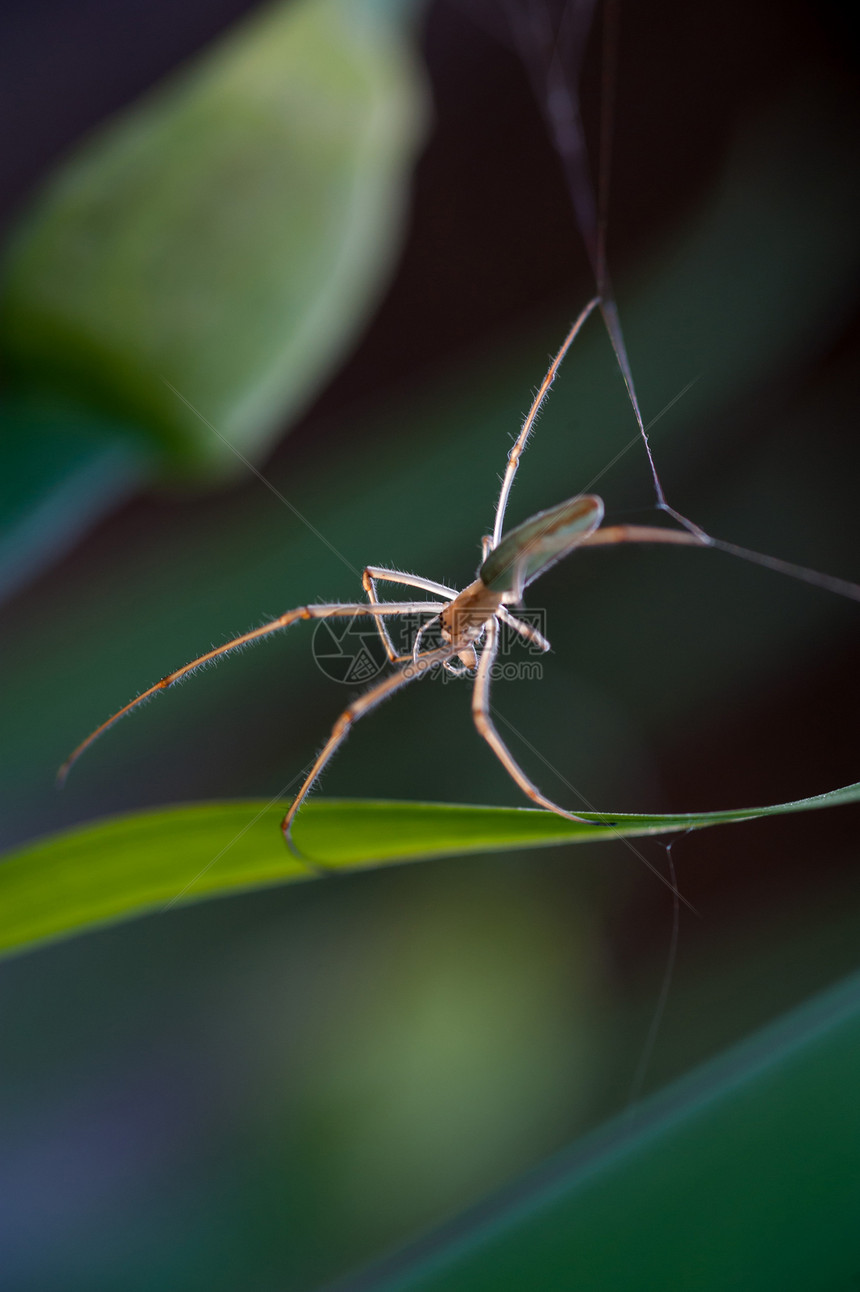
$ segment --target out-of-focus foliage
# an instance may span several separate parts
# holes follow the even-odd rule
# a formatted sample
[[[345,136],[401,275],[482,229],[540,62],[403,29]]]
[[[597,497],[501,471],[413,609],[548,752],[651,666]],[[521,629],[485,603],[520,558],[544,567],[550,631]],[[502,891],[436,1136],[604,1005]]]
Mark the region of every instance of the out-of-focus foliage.
[[[3,348],[10,366],[31,383],[52,384],[157,438],[175,463],[198,469],[210,463],[236,471],[237,463],[221,436],[246,455],[257,456],[310,396],[340,356],[385,276],[399,242],[407,179],[423,123],[421,83],[401,29],[412,5],[363,0],[291,0],[268,9],[99,134],[67,162],[25,218],[7,265],[2,306]]]
[[[2,345],[9,365],[28,382],[57,387],[156,438],[178,466],[242,469],[224,441],[254,458],[315,391],[363,320],[398,247],[408,178],[423,125],[421,81],[402,29],[415,5],[364,0],[292,0],[269,8],[109,126],[68,161],[25,217],[6,267],[2,307]]]
[[[41,571],[55,562],[65,550],[105,514],[136,492],[148,475],[148,457],[133,441],[107,436],[104,420],[51,399],[5,397],[0,402],[0,603],[27,584]]]
[[[426,121],[423,80],[410,44],[418,0],[290,0],[265,8],[82,144],[54,175],[23,215],[5,258],[0,285],[0,359],[16,395],[0,406],[0,462],[7,487],[15,486],[16,507],[0,510],[6,550],[0,547],[0,578],[12,587],[60,552],[79,531],[155,468],[194,477],[245,470],[231,449],[258,459],[305,406],[348,348],[375,303],[400,249],[409,180]],[[29,459],[52,464],[23,514],[29,479],[20,444]],[[85,473],[71,466],[58,481],[57,468],[67,458],[86,459]]]
[[[62,834],[0,859],[0,951],[21,950],[45,940],[76,934],[98,925],[215,896],[321,876],[323,867],[335,872],[399,861],[513,849],[662,835],[782,814],[833,807],[860,800],[860,784],[789,804],[718,812],[653,815],[616,814],[610,822],[596,814],[585,814],[585,821],[569,821],[544,811],[432,804],[359,801],[313,801],[304,807],[293,832],[306,864],[286,851],[277,829],[284,807],[264,801],[197,805],[129,816]]]
[[[856,1147],[860,1136],[860,1101],[856,1098],[857,1056],[860,1051],[860,978],[855,976],[666,1090],[637,1112],[607,1125],[568,1154],[546,1164],[510,1196],[485,1202],[480,1219],[460,1221],[456,1232],[430,1236],[413,1254],[401,1254],[395,1274],[380,1268],[354,1285],[386,1292],[518,1292],[526,1287],[548,1292],[568,1292],[573,1285],[585,1292],[637,1292],[648,1287],[674,1292],[720,1292],[731,1286],[754,1292],[805,1292],[812,1287],[848,1287],[856,1272],[856,1228],[860,1197]]]

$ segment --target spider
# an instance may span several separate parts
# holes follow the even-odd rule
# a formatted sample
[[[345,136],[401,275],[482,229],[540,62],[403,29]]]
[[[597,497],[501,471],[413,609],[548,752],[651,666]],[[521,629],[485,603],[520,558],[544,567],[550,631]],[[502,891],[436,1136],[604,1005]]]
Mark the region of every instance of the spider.
[[[110,717],[81,742],[58,771],[61,784],[78,758],[99,736],[129,712],[210,661],[291,626],[298,621],[372,616],[393,671],[350,703],[337,720],[280,825],[287,845],[300,856],[290,834],[295,816],[313,786],[355,722],[396,691],[440,666],[455,674],[473,676],[472,715],[477,730],[524,793],[537,806],[574,821],[584,819],[546,797],[520,767],[499,734],[490,716],[490,689],[493,664],[498,651],[500,626],[504,625],[543,652],[551,649],[546,637],[512,613],[521,604],[525,588],[558,561],[580,547],[629,542],[664,543],[719,547],[743,555],[755,555],[714,539],[690,524],[688,530],[629,525],[601,526],[605,506],[595,494],[578,495],[537,514],[505,534],[503,530],[508,499],[521,456],[564,357],[591,313],[601,302],[599,295],[587,304],[573,324],[545,374],[508,457],[496,508],[492,535],[482,538],[482,559],[475,580],[461,591],[407,572],[373,566],[364,568],[362,580],[367,602],[312,604],[298,607],[211,650],[169,674]],[[408,655],[398,654],[385,621],[399,615],[427,616]],[[382,580],[433,594],[438,600],[387,602],[379,600],[376,584]],[[436,621],[442,646],[421,650],[422,637]],[[759,559],[803,578],[811,573],[769,558]],[[842,583],[815,575],[815,582]]]

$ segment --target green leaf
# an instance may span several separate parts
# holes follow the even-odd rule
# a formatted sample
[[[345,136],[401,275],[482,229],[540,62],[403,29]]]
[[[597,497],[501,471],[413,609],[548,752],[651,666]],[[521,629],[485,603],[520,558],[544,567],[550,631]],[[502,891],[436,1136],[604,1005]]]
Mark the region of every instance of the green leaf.
[[[64,553],[86,529],[128,497],[146,480],[151,465],[135,444],[117,434],[113,424],[51,405],[8,397],[0,401],[0,601],[5,600]]]
[[[652,1287],[674,1292],[721,1292],[729,1287],[763,1292],[852,1287],[857,1275],[857,1217],[860,1212],[860,1101],[857,1097],[857,1057],[860,1052],[860,977],[854,976],[670,1087],[636,1111],[605,1126],[480,1210],[344,1288],[373,1288],[383,1292],[517,1292],[526,1287],[547,1292],[633,1292]]]
[[[6,267],[0,337],[7,368],[19,382],[56,392],[146,432],[185,470],[241,469],[225,441],[255,457],[315,393],[368,313],[398,249],[408,180],[426,115],[422,80],[405,37],[418,0],[293,0],[266,9],[88,141],[58,172],[23,221]]]
[[[194,805],[128,815],[58,834],[7,856],[0,866],[0,950],[23,949],[40,941],[73,935],[90,927],[215,896],[319,876],[325,869],[352,870],[395,861],[661,834],[791,812],[806,811],[860,800],[859,784],[783,805],[718,812],[653,815],[587,813],[584,821],[568,821],[549,812],[527,809],[394,802],[314,800],[303,809],[294,830],[297,846],[316,869],[292,856],[283,844],[278,827],[284,808],[276,802],[246,801]]]

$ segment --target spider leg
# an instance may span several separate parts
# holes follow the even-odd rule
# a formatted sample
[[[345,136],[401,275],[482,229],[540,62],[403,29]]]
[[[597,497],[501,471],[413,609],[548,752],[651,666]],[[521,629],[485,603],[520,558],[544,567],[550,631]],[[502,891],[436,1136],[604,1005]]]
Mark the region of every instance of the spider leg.
[[[420,626],[416,635],[413,644],[411,655],[412,660],[417,664],[421,654],[420,648],[424,633],[438,620],[439,616],[438,614]]]
[[[694,532],[632,525],[616,525],[595,530],[582,541],[581,546],[630,542],[643,543],[671,543],[704,547],[734,555],[766,568],[854,600],[860,600],[860,585],[824,574],[805,567],[731,544],[698,531]]]
[[[305,798],[329,761],[346,738],[354,722],[369,712],[390,695],[407,684],[422,677],[435,665],[443,662],[451,653],[450,646],[423,654],[416,663],[410,658],[407,664],[363,693],[342,712],[334,724],[331,734],[319,754],[284,818],[281,827],[286,842],[292,853],[301,859],[305,860],[293,842],[291,835],[292,823]]]
[[[366,566],[362,575],[362,584],[371,604],[384,604],[379,601],[375,583],[379,579],[397,583],[431,592],[450,600],[454,599],[458,594],[456,590],[422,577],[380,567]],[[398,655],[384,621],[380,618],[376,620],[376,625],[389,661],[396,664],[405,662],[411,655]]]
[[[546,652],[551,649],[551,644],[539,631],[532,626],[523,622],[510,613],[504,606],[500,605],[496,613],[505,624],[525,640],[537,646],[541,651]]]
[[[541,793],[519,766],[497,731],[490,717],[490,690],[491,672],[498,648],[498,629],[495,617],[489,621],[486,629],[487,641],[480,658],[473,694],[472,705],[473,720],[479,733],[487,742],[511,777],[534,803],[568,820],[579,821],[584,819],[556,804]]]
[[[654,543],[698,546],[714,546],[713,540],[708,541],[688,531],[665,528],[622,524],[599,528],[581,540],[579,546],[583,547],[621,543]]]
[[[541,407],[554,381],[560,366],[568,350],[592,311],[601,303],[599,297],[595,297],[584,308],[572,326],[560,349],[552,361],[534,399],[515,443],[509,454],[495,514],[492,547],[497,547],[501,539],[507,502],[520,457],[536,420]]]
[[[444,666],[447,672],[453,677],[459,678],[469,675],[474,675],[478,662],[478,654],[474,642],[463,651],[457,651],[457,655],[445,661]],[[459,657],[462,661],[463,652],[469,656],[469,663],[463,662],[458,666],[453,660]]]
[[[368,579],[372,582],[378,579],[398,583],[405,586],[418,588],[435,594],[449,600],[453,600],[459,595],[458,590],[432,580],[422,577],[381,567],[367,566],[362,576],[365,589],[369,591],[365,580]]]
[[[443,604],[430,602],[405,602],[370,605],[364,603],[338,603],[301,606],[286,612],[274,620],[232,639],[220,647],[216,647],[164,677],[110,717],[77,746],[59,769],[58,780],[60,784],[64,782],[72,766],[92,743],[119,720],[159,692],[168,688],[204,665],[226,654],[255,642],[278,631],[285,630],[297,621],[361,615],[371,615],[377,618],[381,615],[432,612],[436,613],[444,608]]]

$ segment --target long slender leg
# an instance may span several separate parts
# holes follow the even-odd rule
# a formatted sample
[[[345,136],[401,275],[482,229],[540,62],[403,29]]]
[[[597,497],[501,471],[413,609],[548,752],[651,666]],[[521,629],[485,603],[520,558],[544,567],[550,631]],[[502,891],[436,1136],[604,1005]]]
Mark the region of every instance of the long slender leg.
[[[365,591],[369,591],[366,580],[374,581],[378,579],[397,583],[410,587],[418,588],[449,600],[455,599],[459,594],[458,590],[432,580],[422,577],[381,567],[367,566],[362,574]]]
[[[423,602],[369,604],[363,603],[337,603],[302,606],[286,612],[273,621],[251,630],[202,655],[181,668],[167,675],[118,711],[97,728],[75,748],[58,772],[58,780],[62,785],[74,763],[93,742],[119,720],[152,697],[213,660],[274,633],[288,628],[297,621],[363,615],[370,615],[376,618],[385,615],[424,613],[436,614],[444,607],[444,603]]]
[[[434,593],[452,601],[458,594],[456,590],[422,577],[381,567],[367,566],[364,570],[362,576],[363,587],[371,604],[384,604],[379,601],[376,586],[376,579],[394,582]],[[383,619],[376,619],[376,625],[389,661],[394,664],[404,662],[411,656],[398,654]]]
[[[348,706],[336,720],[330,736],[314,763],[283,820],[281,827],[285,840],[293,853],[301,857],[291,838],[291,827],[296,814],[313,785],[331,758],[346,738],[354,722],[377,706],[383,700],[400,688],[425,675],[435,665],[443,662],[451,653],[450,646],[423,654],[417,663],[411,660],[403,667],[366,691]]]
[[[578,546],[582,547],[624,543],[657,543],[706,547],[714,545],[714,541],[699,537],[690,531],[656,527],[631,525],[614,525],[597,529],[582,539]]]
[[[487,742],[511,777],[531,800],[539,806],[551,811],[568,820],[579,821],[584,819],[558,805],[541,793],[518,765],[493,724],[489,711],[491,672],[498,648],[498,631],[497,622],[494,617],[488,624],[486,632],[487,642],[481,655],[473,693],[472,708],[474,722],[479,733]]]
[[[590,314],[600,302],[600,297],[595,297],[587,304],[574,323],[551,364],[539,388],[524,422],[519,435],[509,455],[495,515],[492,545],[494,549],[501,540],[508,498],[521,455],[542,405],[553,383],[559,368],[568,350]]]
[[[516,633],[527,641],[537,646],[541,651],[546,652],[551,649],[551,644],[539,631],[532,626],[523,622],[510,613],[505,606],[500,605],[496,613],[501,620]]]
[[[752,563],[860,602],[860,585],[824,574],[806,567],[732,544],[705,534],[701,530],[685,531],[629,525],[617,525],[596,530],[581,542],[581,546],[621,543],[664,543],[705,547],[739,557]],[[691,523],[664,507],[684,524]]]

